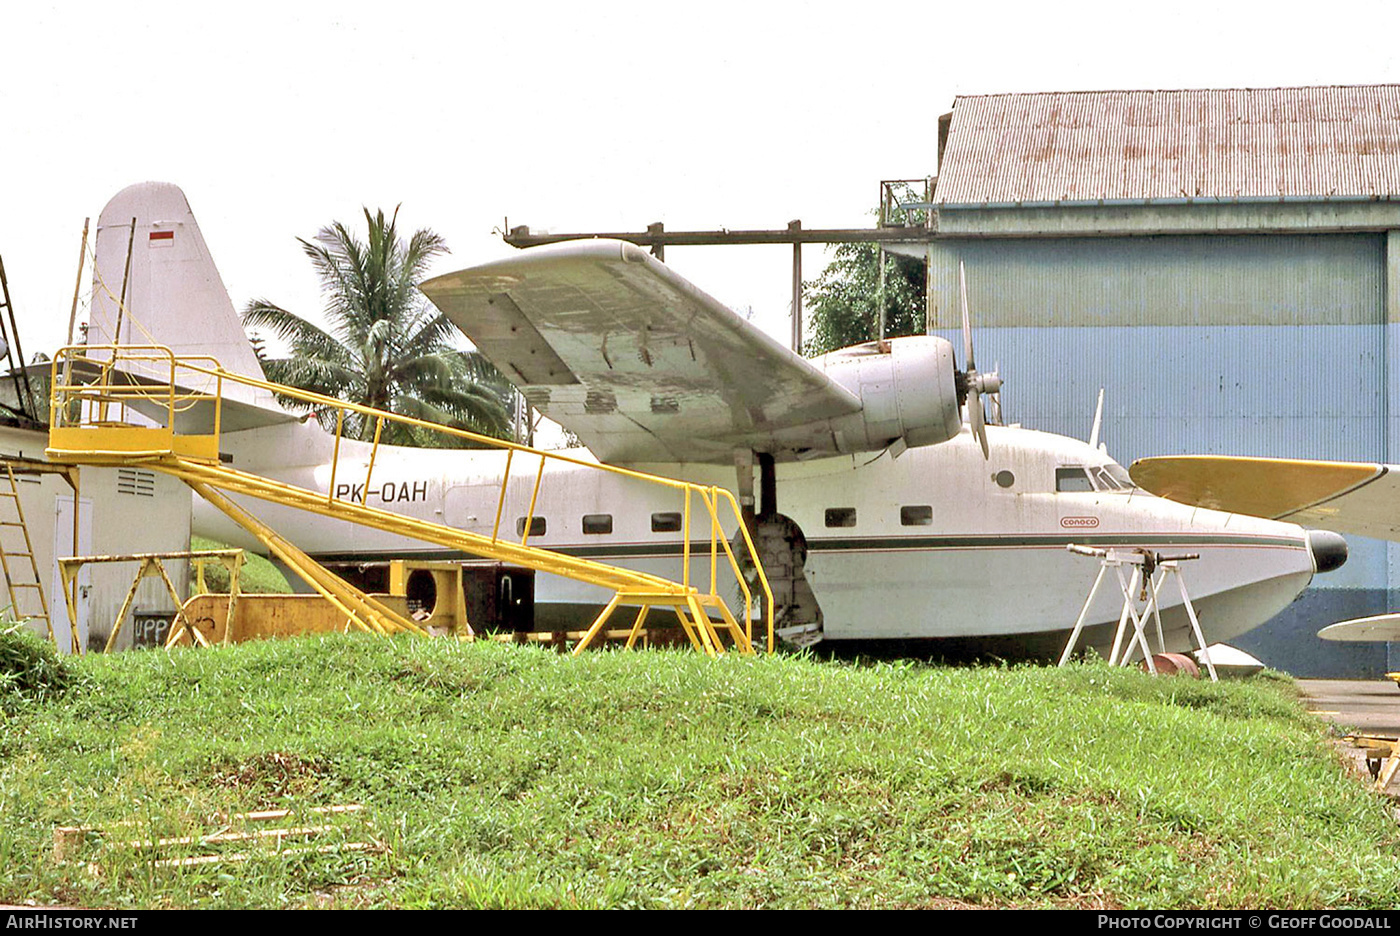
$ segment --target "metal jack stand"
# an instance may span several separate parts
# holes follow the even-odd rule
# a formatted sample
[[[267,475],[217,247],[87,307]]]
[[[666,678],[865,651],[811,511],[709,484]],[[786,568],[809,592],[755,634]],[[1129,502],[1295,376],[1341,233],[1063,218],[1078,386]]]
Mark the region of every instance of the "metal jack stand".
[[[1149,672],[1157,675],[1145,630],[1149,616],[1155,624],[1159,652],[1166,652],[1160,616],[1159,594],[1169,574],[1175,579],[1195,638],[1213,683],[1218,680],[1194,607],[1185,587],[1178,563],[1199,558],[1199,553],[1168,556],[1146,549],[1121,550],[1097,548],[1068,544],[1066,549],[1079,555],[1098,557],[1101,561],[1100,570],[1080,613],[1059,662],[1061,666],[1066,664],[1077,645],[1090,608],[1109,568],[1114,569],[1123,597],[1123,605],[1108,664],[1126,666],[1135,649],[1140,647]],[[1130,620],[1135,632],[1124,649],[1123,639]],[[1124,575],[1124,566],[1134,567],[1130,582]]]

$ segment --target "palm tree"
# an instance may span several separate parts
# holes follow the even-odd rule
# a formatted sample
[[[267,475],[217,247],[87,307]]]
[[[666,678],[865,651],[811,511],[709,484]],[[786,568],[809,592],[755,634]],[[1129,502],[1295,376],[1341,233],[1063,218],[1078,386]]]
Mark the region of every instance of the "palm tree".
[[[448,252],[442,237],[427,229],[416,231],[406,243],[397,237],[397,210],[387,221],[382,210],[373,215],[365,208],[369,243],[363,243],[338,222],[319,231],[314,242],[298,239],[322,279],[329,332],[264,299],[250,301],[242,317],[246,329],[264,329],[289,346],[289,357],[262,361],[271,381],[399,414],[508,439],[516,393],[506,379],[478,353],[461,350],[452,343],[460,336],[451,322],[428,303],[415,288],[433,257]],[[450,445],[461,442],[443,434],[422,432],[400,424],[385,423],[381,441],[411,445]],[[347,415],[346,434],[367,440],[373,437],[375,421]],[[316,412],[323,425],[334,427],[334,411]],[[303,401],[283,399],[292,409],[314,409]]]

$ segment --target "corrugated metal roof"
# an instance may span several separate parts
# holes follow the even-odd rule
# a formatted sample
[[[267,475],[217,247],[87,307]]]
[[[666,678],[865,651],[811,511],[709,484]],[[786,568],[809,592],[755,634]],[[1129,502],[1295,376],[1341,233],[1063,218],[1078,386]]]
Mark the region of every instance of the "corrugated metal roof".
[[[1400,85],[1256,89],[1072,92],[957,97],[939,175],[936,199],[941,206],[1205,200],[1400,198]]]

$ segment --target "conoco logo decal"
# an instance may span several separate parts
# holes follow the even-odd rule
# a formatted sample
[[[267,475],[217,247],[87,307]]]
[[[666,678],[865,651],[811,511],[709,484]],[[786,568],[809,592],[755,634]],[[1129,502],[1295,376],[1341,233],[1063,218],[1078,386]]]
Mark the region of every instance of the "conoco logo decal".
[[[1097,517],[1066,517],[1061,519],[1060,523],[1062,528],[1075,529],[1090,529],[1097,528],[1099,521]]]

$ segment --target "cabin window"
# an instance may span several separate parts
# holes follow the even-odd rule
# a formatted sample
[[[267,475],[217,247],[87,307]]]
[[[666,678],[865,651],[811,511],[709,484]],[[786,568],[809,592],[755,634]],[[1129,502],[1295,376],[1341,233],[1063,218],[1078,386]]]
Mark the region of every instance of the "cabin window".
[[[546,518],[539,516],[528,517],[519,517],[516,522],[516,534],[523,537],[525,535],[527,520],[529,521],[529,536],[541,536],[545,534],[546,530]]]
[[[993,475],[993,479],[1001,488],[1008,489],[1014,485],[1015,481],[1015,475],[1009,470],[1002,469]]]
[[[913,505],[911,506],[902,506],[900,510],[900,521],[902,526],[931,526],[933,522],[933,511],[931,505]]]
[[[651,514],[651,532],[680,532],[682,528],[682,518],[680,512],[660,512]]]
[[[611,534],[613,530],[613,518],[611,514],[592,514],[582,516],[582,533],[590,535],[598,535]]]
[[[1083,492],[1093,492],[1094,490],[1087,473],[1080,467],[1062,467],[1056,469],[1056,491],[1076,493]]]
[[[855,507],[840,507],[836,508],[826,508],[825,513],[825,527],[830,528],[841,528],[852,527],[856,525],[857,512]]]

